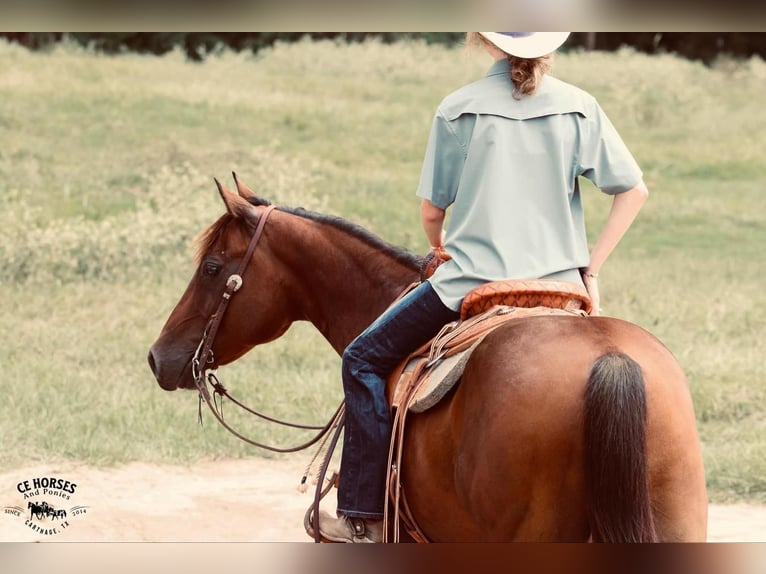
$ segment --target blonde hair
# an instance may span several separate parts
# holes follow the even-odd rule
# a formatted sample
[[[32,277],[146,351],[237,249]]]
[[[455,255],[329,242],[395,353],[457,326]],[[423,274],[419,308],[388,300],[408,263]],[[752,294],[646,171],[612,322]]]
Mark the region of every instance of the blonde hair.
[[[506,54],[509,63],[511,79],[514,85],[513,98],[520,99],[524,96],[534,94],[544,75],[550,71],[553,61],[553,53],[540,57],[528,59]],[[466,36],[466,45],[470,48],[486,45],[498,48],[478,32],[469,32]]]

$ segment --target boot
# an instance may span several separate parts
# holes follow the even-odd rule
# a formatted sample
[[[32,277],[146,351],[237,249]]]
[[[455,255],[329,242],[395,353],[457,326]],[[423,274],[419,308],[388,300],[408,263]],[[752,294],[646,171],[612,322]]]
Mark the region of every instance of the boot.
[[[355,517],[339,516],[337,519],[326,512],[321,511],[319,515],[319,528],[321,536],[326,539],[335,542],[362,543],[374,543],[383,541],[383,520],[374,520]]]

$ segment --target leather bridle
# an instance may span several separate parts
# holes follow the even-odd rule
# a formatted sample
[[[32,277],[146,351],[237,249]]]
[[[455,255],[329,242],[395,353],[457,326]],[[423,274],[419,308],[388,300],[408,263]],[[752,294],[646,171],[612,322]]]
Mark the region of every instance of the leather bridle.
[[[275,206],[269,205],[262,213],[244,256],[240,262],[236,272],[227,279],[224,291],[216,311],[210,317],[191,362],[192,376],[199,392],[199,416],[202,421],[202,401],[204,400],[219,423],[240,439],[254,446],[275,452],[284,453],[295,452],[309,447],[327,435],[334,428],[342,426],[343,412],[343,402],[325,426],[315,426],[290,423],[264,415],[248,407],[230,395],[228,391],[220,382],[213,372],[208,372],[208,366],[215,362],[212,347],[231,298],[243,285],[243,275],[263,234],[264,227]],[[208,383],[212,386],[214,394],[227,398],[246,411],[265,420],[293,428],[319,431],[315,437],[304,443],[291,447],[283,448],[262,444],[246,437],[231,427],[224,419],[222,411],[222,401],[220,408],[207,387]]]

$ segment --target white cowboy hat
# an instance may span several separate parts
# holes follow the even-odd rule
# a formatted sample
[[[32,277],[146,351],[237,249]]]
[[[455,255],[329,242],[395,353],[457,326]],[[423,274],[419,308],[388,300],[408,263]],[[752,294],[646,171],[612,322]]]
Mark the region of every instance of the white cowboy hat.
[[[501,50],[511,55],[522,58],[536,58],[552,53],[564,43],[569,36],[570,32],[480,32],[481,35]]]

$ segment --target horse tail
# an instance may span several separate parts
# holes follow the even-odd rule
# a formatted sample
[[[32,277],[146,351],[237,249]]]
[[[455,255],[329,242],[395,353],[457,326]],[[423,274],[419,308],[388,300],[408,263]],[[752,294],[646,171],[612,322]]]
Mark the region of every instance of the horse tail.
[[[592,538],[594,542],[628,543],[633,542],[657,542],[650,501],[646,454],[646,416],[647,411],[644,379],[641,368],[636,361],[621,352],[608,352],[597,359],[592,366],[585,391],[584,434],[585,478]]]

